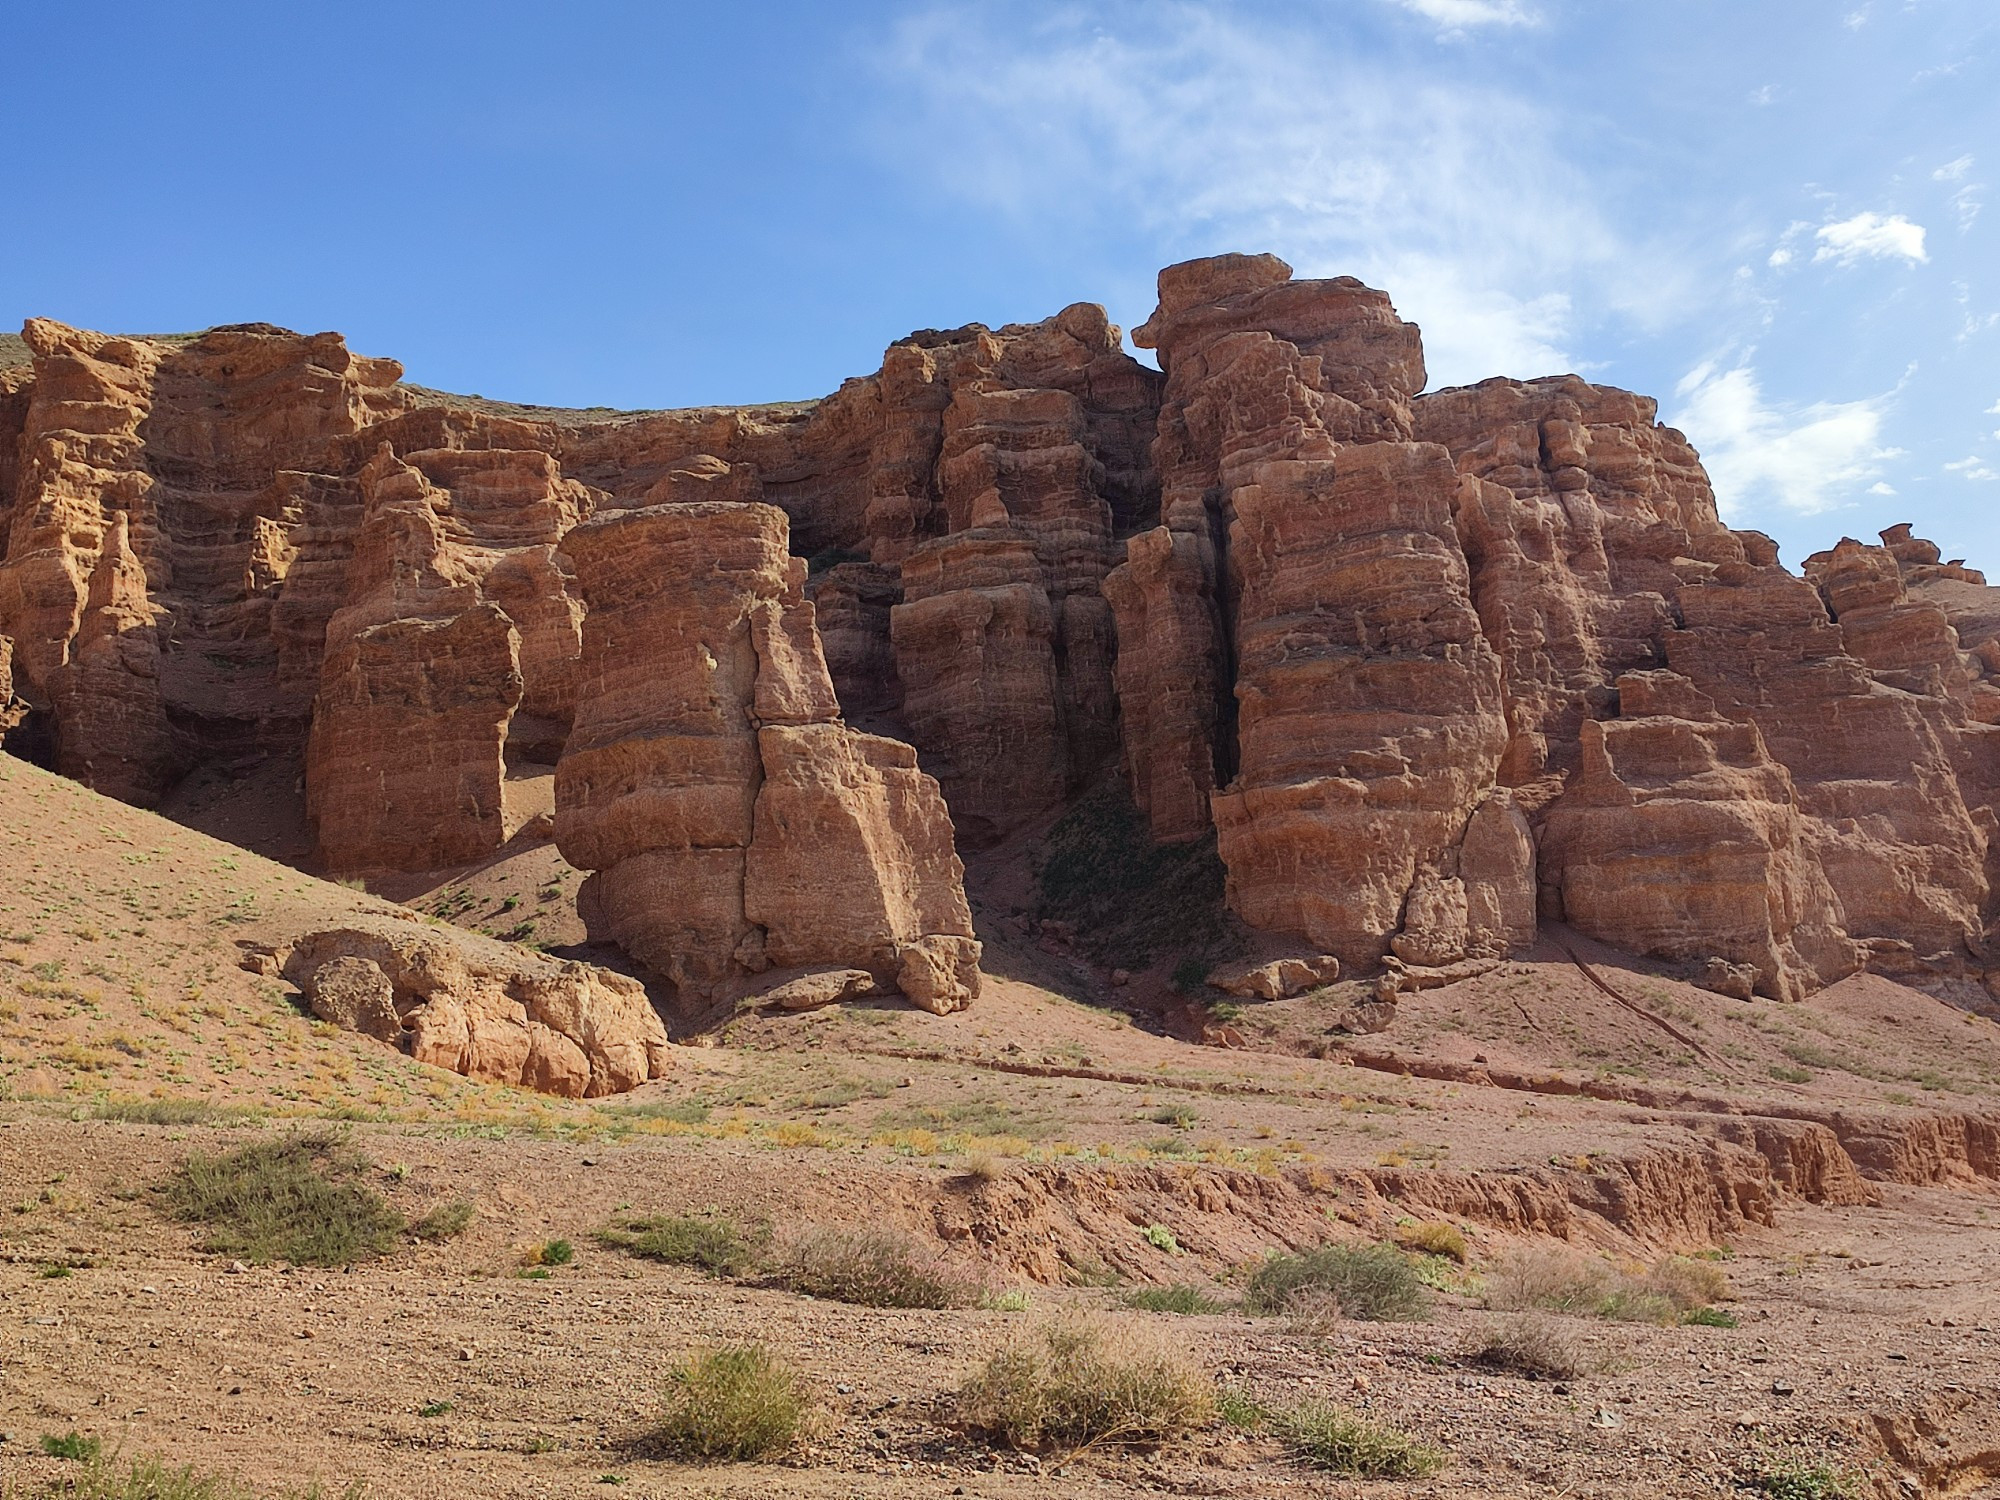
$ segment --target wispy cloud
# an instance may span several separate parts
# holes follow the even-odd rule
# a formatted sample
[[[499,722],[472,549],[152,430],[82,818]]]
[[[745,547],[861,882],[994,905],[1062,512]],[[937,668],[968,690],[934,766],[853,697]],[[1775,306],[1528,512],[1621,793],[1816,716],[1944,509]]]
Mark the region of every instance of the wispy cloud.
[[[1353,274],[1392,292],[1402,313],[1423,326],[1433,385],[1575,368],[1573,310],[1580,301],[1651,327],[1686,311],[1685,271],[1615,233],[1597,206],[1606,196],[1568,157],[1568,132],[1546,102],[1503,86],[1455,82],[1353,51],[1324,36],[1241,20],[1232,10],[1157,1],[1110,28],[1068,14],[1025,28],[995,10],[942,7],[906,23],[890,63],[931,134],[953,145],[916,169],[933,173],[937,188],[1001,210],[1053,236],[1077,236],[1082,214],[1182,257],[1228,250],[1275,250],[1305,275]],[[1471,7],[1492,24],[1519,24],[1526,7],[1481,0]],[[1433,19],[1471,18],[1458,0],[1426,0],[1410,7]]]
[[[1519,26],[1536,24],[1539,18],[1529,7],[1516,0],[1391,0],[1395,4],[1436,24],[1448,34],[1460,33],[1469,28],[1483,26]]]
[[[1746,363],[1729,369],[1708,361],[1688,373],[1675,388],[1682,404],[1672,420],[1699,448],[1726,516],[1739,519],[1763,506],[1774,505],[1802,515],[1831,509],[1856,492],[1890,493],[1879,478],[1882,464],[1898,452],[1882,446],[1880,439],[1889,395],[1842,403],[1818,403],[1788,411],[1767,403],[1754,368]]]
[[[1912,263],[1927,263],[1929,259],[1925,246],[1926,230],[1900,214],[1887,216],[1864,210],[1847,219],[1826,224],[1818,229],[1815,236],[1820,243],[1813,257],[1815,262],[1830,261],[1851,266],[1864,259],[1902,259]]]
[[[1942,468],[1947,472],[1956,474],[1965,479],[1975,481],[1992,481],[2000,478],[2000,471],[1996,471],[1988,462],[1976,456],[1969,456],[1965,459],[1945,463]]]
[[[1959,181],[1965,178],[1975,163],[1975,158],[1967,153],[1934,170],[1931,176],[1936,181]]]

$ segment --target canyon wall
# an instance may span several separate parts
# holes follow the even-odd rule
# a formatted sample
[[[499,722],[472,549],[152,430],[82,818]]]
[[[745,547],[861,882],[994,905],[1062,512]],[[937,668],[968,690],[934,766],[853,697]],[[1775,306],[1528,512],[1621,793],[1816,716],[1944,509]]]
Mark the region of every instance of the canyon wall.
[[[509,776],[554,765],[561,850],[585,869],[588,924],[695,997],[722,995],[764,973],[839,965],[947,1010],[977,991],[977,949],[955,849],[1005,848],[1110,775],[1121,775],[1157,841],[1215,841],[1236,915],[1365,969],[1504,955],[1555,919],[1734,991],[1796,997],[1863,966],[1910,979],[1987,976],[2000,794],[2000,591],[1902,526],[1783,567],[1769,538],[1723,524],[1697,455],[1647,398],[1562,376],[1425,392],[1421,337],[1383,294],[1349,278],[1299,280],[1274,256],[1235,255],[1168,267],[1133,360],[1101,308],[1079,303],[1040,323],[918,332],[889,346],[880,368],[815,403],[604,415],[438,398],[328,335],[243,325],[176,340],[120,338],[30,321],[32,364],[0,370],[0,727],[8,745],[131,802],[156,802],[188,771],[294,754],[326,869],[416,871],[479,861],[507,840]]]

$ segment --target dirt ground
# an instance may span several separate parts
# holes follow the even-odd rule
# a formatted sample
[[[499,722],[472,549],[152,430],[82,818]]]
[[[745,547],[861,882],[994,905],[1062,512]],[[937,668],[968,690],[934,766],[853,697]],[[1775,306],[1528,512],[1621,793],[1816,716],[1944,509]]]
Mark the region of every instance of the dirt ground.
[[[238,968],[239,950],[395,896],[441,919],[570,948],[576,876],[532,825],[537,789],[522,787],[523,832],[498,860],[371,893],[332,884],[0,758],[0,1381],[0,1477],[29,1495],[68,1472],[39,1439],[73,1430],[277,1492],[313,1478],[380,1496],[634,1494],[671,1496],[1196,1495],[1680,1496],[1731,1493],[1772,1454],[1821,1453],[1876,1496],[2000,1496],[2000,1025],[1924,993],[1863,975],[1796,1006],[1722,999],[1596,944],[1552,942],[1472,981],[1403,997],[1394,1026],[1371,1036],[1337,1030],[1360,985],[1241,1010],[1228,1048],[1175,1040],[1157,972],[1119,984],[994,884],[979,894],[991,984],[973,1011],[938,1019],[883,1000],[798,1015],[677,1016],[674,1076],[616,1100],[560,1101],[466,1081],[310,1020],[283,985]],[[1267,1437],[1218,1425],[1156,1450],[1104,1446],[1067,1459],[999,1451],[959,1430],[949,1396],[983,1357],[1020,1330],[1082,1309],[1166,1328],[1218,1379],[1274,1404],[1316,1393],[1396,1422],[1448,1451],[1434,1480],[1361,1482],[1313,1474]],[[155,1190],[185,1156],[332,1120],[351,1132],[382,1192],[411,1214],[463,1196],[477,1209],[467,1234],[340,1272],[232,1267],[166,1214]],[[634,1260],[593,1240],[613,1214],[712,1210],[773,1227],[891,1224],[1011,1295],[984,1310],[876,1312]],[[1467,1356],[1494,1321],[1480,1288],[1517,1248],[1556,1241],[1637,1266],[1670,1252],[1709,1253],[1734,1285],[1733,1328],[1562,1319],[1590,1348],[1595,1372],[1561,1384],[1494,1373]],[[1336,1240],[1384,1240],[1425,1222],[1461,1227],[1471,1248],[1426,1321],[1294,1334],[1281,1319],[1135,1312],[1120,1299],[1133,1286],[1198,1283],[1229,1304],[1261,1256]],[[755,1337],[797,1363],[824,1414],[818,1435],[784,1464],[699,1468],[666,1461],[646,1444],[670,1366],[694,1347]],[[192,793],[182,816],[222,830],[254,812],[253,787]],[[519,1275],[530,1245],[567,1237],[578,1256],[542,1280]],[[145,1123],[177,1104],[188,1124]]]

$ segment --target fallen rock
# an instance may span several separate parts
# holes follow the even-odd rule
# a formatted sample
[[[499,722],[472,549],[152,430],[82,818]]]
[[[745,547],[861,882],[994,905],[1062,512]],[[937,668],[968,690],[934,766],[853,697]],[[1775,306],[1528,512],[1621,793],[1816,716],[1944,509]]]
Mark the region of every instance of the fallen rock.
[[[760,1002],[789,1011],[803,1011],[878,992],[880,987],[874,976],[864,969],[831,969],[804,974],[779,984],[755,997]]]
[[[1286,999],[1334,981],[1340,974],[1339,960],[1332,955],[1316,955],[1309,957],[1286,957],[1260,962],[1247,960],[1223,966],[1210,972],[1206,982],[1212,987],[1240,997],[1268,1000]]]
[[[585,963],[527,955],[503,944],[450,929],[426,927],[390,918],[356,918],[346,924],[307,934],[294,944],[283,965],[284,977],[303,991],[315,1016],[398,1045],[416,1059],[478,1080],[518,1085],[566,1097],[598,1097],[626,1090],[666,1074],[671,1065],[667,1032],[638,981]]]

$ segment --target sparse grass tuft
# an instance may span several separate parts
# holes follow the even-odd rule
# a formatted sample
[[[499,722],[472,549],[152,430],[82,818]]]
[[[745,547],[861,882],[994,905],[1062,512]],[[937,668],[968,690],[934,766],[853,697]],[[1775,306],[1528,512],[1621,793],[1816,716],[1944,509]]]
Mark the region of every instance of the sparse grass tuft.
[[[43,1453],[54,1458],[83,1462],[88,1462],[99,1458],[102,1446],[101,1439],[71,1431],[61,1435],[44,1435],[40,1438],[39,1445]]]
[[[92,1110],[92,1117],[101,1120],[169,1126],[186,1126],[212,1123],[224,1117],[225,1112],[212,1104],[197,1099],[112,1099],[98,1103]]]
[[[217,1156],[194,1153],[165,1186],[166,1199],[177,1218],[206,1227],[202,1249],[255,1262],[282,1260],[301,1265],[334,1266],[351,1264],[388,1253],[405,1224],[401,1215],[359,1179],[369,1164],[336,1133],[319,1132],[254,1143]]]
[[[408,1229],[411,1236],[421,1241],[442,1242],[462,1234],[470,1225],[475,1215],[475,1208],[471,1199],[456,1199],[437,1205],[412,1223]]]
[[[1254,1270],[1246,1287],[1245,1304],[1249,1311],[1268,1314],[1286,1311],[1295,1294],[1307,1287],[1320,1288],[1336,1298],[1344,1316],[1364,1321],[1415,1321],[1428,1313],[1429,1296],[1409,1259],[1391,1245],[1329,1245],[1300,1255],[1274,1255]]]
[[[1694,1326],[1725,1328],[1734,1328],[1740,1326],[1736,1316],[1724,1310],[1711,1307],[1700,1307],[1688,1311],[1682,1318],[1683,1323]]]
[[[1366,1419],[1336,1405],[1310,1400],[1277,1412],[1273,1422],[1274,1430],[1297,1457],[1313,1467],[1332,1473],[1363,1478],[1423,1478],[1434,1474],[1444,1465],[1442,1451],[1388,1424]]]
[[[967,1428],[1019,1449],[1074,1449],[1098,1443],[1161,1441],[1209,1421],[1216,1409],[1214,1386],[1177,1345],[1143,1325],[1123,1326],[1100,1320],[1079,1318],[1049,1323],[1018,1335],[969,1377],[958,1393],[958,1415]]]
[[[687,1216],[628,1219],[605,1227],[597,1236],[601,1243],[639,1258],[695,1267],[717,1278],[736,1275],[747,1269],[753,1259],[750,1245],[733,1221]]]
[[[664,1448],[683,1459],[710,1462],[747,1461],[771,1456],[794,1443],[808,1408],[798,1377],[762,1344],[752,1344],[697,1350],[673,1369],[665,1395],[666,1407],[657,1435]]]
[[[1852,1476],[1824,1458],[1794,1455],[1760,1457],[1745,1480],[1747,1488],[1772,1500],[1848,1500],[1860,1493]]]
[[[531,1268],[557,1267],[570,1264],[574,1258],[574,1247],[568,1240],[556,1239],[533,1244],[522,1254],[522,1265]]]
[[[1569,1327],[1541,1312],[1522,1312],[1511,1317],[1489,1332],[1473,1351],[1471,1356],[1480,1364],[1528,1376],[1533,1379],[1568,1380],[1579,1378],[1591,1368],[1588,1354]]]
[[[1179,1284],[1165,1287],[1148,1287],[1127,1292],[1122,1299],[1125,1306],[1141,1311],[1188,1315],[1205,1315],[1225,1311],[1228,1305],[1195,1286]]]
[[[886,1228],[846,1230],[809,1226],[790,1236],[777,1250],[772,1268],[775,1278],[790,1291],[863,1306],[938,1309],[976,1302],[982,1289],[975,1279],[906,1235]]]
[[[1404,1249],[1427,1255],[1445,1257],[1462,1265],[1469,1259],[1469,1247],[1465,1234],[1457,1227],[1448,1223],[1420,1222],[1399,1226],[1394,1233],[1395,1242]]]
[[[1244,1430],[1253,1430],[1260,1427],[1269,1419],[1270,1411],[1243,1386],[1231,1384],[1222,1386],[1216,1393],[1216,1415],[1225,1425]]]

